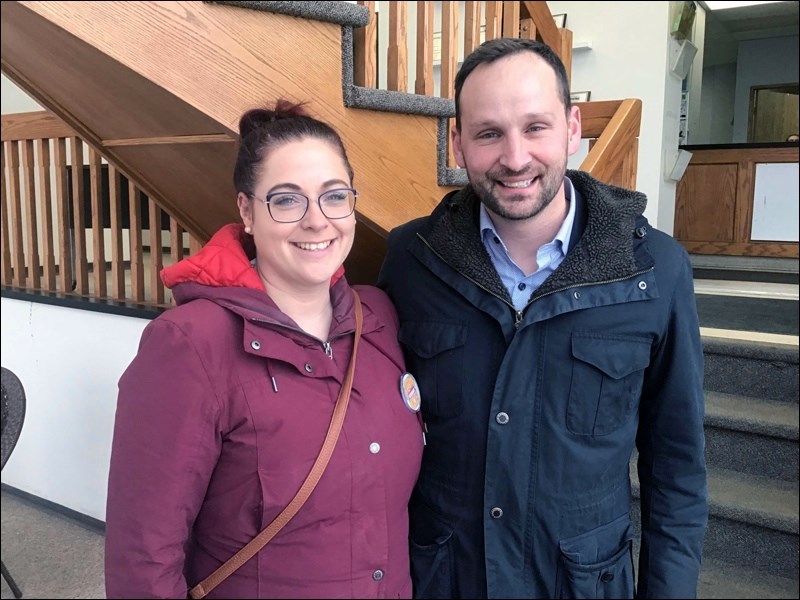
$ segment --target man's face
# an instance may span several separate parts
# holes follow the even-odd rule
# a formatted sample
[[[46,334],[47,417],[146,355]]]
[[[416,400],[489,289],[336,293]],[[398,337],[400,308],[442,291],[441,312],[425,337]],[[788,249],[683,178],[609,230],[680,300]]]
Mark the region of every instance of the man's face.
[[[581,136],[580,112],[575,106],[568,113],[562,104],[555,72],[543,59],[530,52],[522,52],[477,67],[466,79],[460,94],[461,131],[452,130],[453,150],[458,164],[466,168],[472,186],[491,213],[504,219],[519,220],[534,217],[546,208],[557,195],[563,195],[563,183],[568,157],[578,150]]]

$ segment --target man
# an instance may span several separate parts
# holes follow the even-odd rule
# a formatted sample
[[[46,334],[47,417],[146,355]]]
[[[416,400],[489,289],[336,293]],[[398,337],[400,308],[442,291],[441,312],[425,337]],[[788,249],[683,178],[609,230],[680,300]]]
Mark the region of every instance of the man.
[[[525,40],[500,39],[487,42],[467,57],[456,79],[456,124],[452,136],[455,159],[468,173],[470,186],[446,196],[432,214],[392,231],[380,281],[396,303],[401,321],[400,338],[419,388],[428,435],[422,470],[410,504],[412,569],[416,597],[570,598],[695,597],[707,516],[707,498],[703,424],[702,353],[689,257],[672,238],[652,228],[642,215],[647,200],[642,194],[613,187],[565,167],[581,141],[581,112],[570,104],[565,67],[547,45]],[[642,532],[636,588],[629,465],[637,449]]]

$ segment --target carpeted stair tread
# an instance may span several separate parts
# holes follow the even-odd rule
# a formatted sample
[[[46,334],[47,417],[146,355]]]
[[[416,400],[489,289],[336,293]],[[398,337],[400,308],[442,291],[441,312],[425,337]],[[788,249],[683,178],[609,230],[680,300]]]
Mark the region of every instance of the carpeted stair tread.
[[[698,599],[748,599],[757,598],[761,600],[798,598],[798,580],[769,574],[760,570],[749,568],[740,564],[728,564],[718,560],[704,559],[702,564],[698,589]]]
[[[771,478],[754,476],[710,467],[708,473],[709,512],[711,516],[732,520],[784,532],[795,536],[800,533],[799,500],[798,483],[777,481]],[[630,472],[633,496],[640,499],[640,488],[635,459],[630,462]]]
[[[800,405],[790,403],[708,391],[705,394],[705,421],[706,425],[798,441],[800,428]]]
[[[798,504],[800,497],[797,483],[777,481],[771,478],[754,476],[720,469],[710,468],[708,474],[709,500],[710,513],[716,516],[769,528],[796,535],[800,534],[800,518]]]

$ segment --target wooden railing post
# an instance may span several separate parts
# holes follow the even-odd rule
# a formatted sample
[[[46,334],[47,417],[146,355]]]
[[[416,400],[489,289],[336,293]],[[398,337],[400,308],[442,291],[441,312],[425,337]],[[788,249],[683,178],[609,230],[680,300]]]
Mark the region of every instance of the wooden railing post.
[[[442,22],[440,86],[440,95],[444,98],[454,98],[454,81],[457,67],[458,57],[458,2],[444,1],[442,5]]]
[[[83,143],[80,137],[74,136],[70,138],[71,154],[73,229],[73,240],[76,288],[77,294],[84,296],[89,294],[88,275],[86,248],[84,193],[83,168],[84,164],[83,155]]]
[[[55,251],[52,207],[53,201],[51,176],[50,139],[40,139],[36,140],[38,159],[37,165],[39,176],[39,211],[41,218],[41,224],[43,280],[42,288],[46,290],[56,290]]]
[[[434,92],[433,67],[434,11],[434,2],[429,0],[417,1],[417,33],[416,56],[416,71],[415,90],[416,94],[432,96]]]
[[[105,253],[105,245],[101,165],[101,158],[99,154],[94,148],[89,148],[90,192],[92,212],[91,218],[92,226],[93,255],[92,259],[93,269],[94,297],[105,298],[107,294],[107,287]]]
[[[387,90],[406,92],[408,84],[407,15],[407,2],[389,2],[389,39],[387,69]]]
[[[120,174],[114,165],[109,164],[108,172],[109,182],[109,223],[111,231],[111,297],[117,300],[125,299],[125,282],[124,255],[122,235],[121,202]]]
[[[482,2],[472,1],[465,1],[465,25],[464,54],[465,56],[469,54],[480,45],[481,25],[481,8]]]
[[[26,233],[28,246],[27,255],[27,288],[36,290],[40,289],[40,267],[41,263],[39,251],[38,236],[38,223],[35,198],[36,194],[35,183],[36,178],[33,145],[33,140],[25,140],[22,147],[23,153],[23,170],[25,186],[25,211]]]
[[[12,285],[19,288],[25,288],[26,276],[25,261],[22,229],[23,225],[21,203],[21,187],[19,169],[19,142],[11,141],[6,145],[9,173],[9,208],[11,236],[12,272]]]
[[[375,0],[359,0],[358,4],[369,9],[369,23],[365,26],[354,31],[354,84],[361,87],[376,88],[377,84],[376,76],[377,70],[377,34],[375,6]]]
[[[70,238],[69,217],[69,196],[67,176],[67,155],[66,138],[60,137],[55,140],[54,147],[56,186],[55,198],[57,211],[56,215],[58,223],[57,228],[59,239],[59,284],[58,289],[63,293],[71,293],[73,288],[73,263],[72,246]]]
[[[6,165],[6,146],[4,142],[1,147],[2,163],[2,171],[0,174],[0,192],[1,210],[0,219],[2,223],[2,260],[0,264],[1,273],[0,277],[3,285],[12,285],[12,280],[11,247],[9,239],[10,225],[8,215],[8,200],[6,192],[6,179],[5,175]]]
[[[520,3],[517,1],[503,1],[502,24],[502,36],[506,38],[519,38],[520,28]]]

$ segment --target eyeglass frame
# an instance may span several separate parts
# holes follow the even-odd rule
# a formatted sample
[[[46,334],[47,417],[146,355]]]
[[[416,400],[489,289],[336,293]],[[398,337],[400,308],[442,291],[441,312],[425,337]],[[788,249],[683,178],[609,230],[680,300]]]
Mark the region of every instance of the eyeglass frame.
[[[266,205],[268,213],[273,220],[278,223],[295,223],[300,221],[307,215],[309,207],[311,203],[311,198],[299,192],[291,191],[279,191],[267,194],[265,199],[260,198],[253,194],[248,194],[249,197],[259,201]],[[347,187],[341,188],[335,188],[328,190],[319,195],[316,200],[321,212],[326,219],[333,220],[345,219],[354,213],[358,198],[358,193],[355,188]],[[290,221],[280,221],[275,218],[271,211],[270,205],[272,197],[289,194],[302,197],[306,199],[306,206],[302,215],[297,219]],[[329,193],[337,191],[347,191],[353,193],[353,206],[350,212],[346,215],[339,217],[329,217],[323,209],[320,201],[321,197]]]

